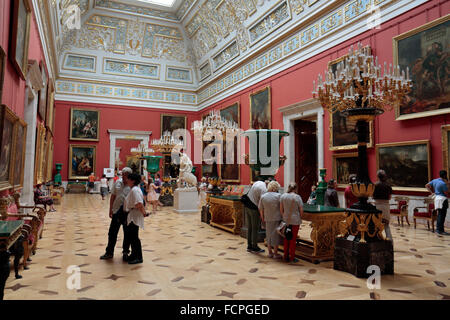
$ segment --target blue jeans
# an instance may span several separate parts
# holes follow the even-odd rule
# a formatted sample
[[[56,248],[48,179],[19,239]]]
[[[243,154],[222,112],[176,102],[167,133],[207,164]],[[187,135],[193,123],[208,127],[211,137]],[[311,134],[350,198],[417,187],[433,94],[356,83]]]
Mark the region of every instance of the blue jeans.
[[[440,232],[444,232],[444,225],[446,217],[448,206],[448,200],[445,200],[443,204],[443,208],[437,210],[438,212],[437,220],[436,225],[436,230]]]

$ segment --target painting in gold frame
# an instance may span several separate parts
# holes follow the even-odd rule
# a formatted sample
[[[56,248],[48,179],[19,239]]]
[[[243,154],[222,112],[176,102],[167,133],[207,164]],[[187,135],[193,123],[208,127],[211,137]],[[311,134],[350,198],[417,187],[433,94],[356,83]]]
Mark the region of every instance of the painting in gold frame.
[[[450,14],[402,34],[393,38],[393,47],[394,65],[400,65],[401,70],[405,70],[409,67],[411,80],[413,85],[412,90],[401,103],[394,106],[397,120],[404,120],[432,116],[450,112],[450,81],[448,81],[450,74],[447,58],[450,54]]]
[[[2,47],[0,45],[0,106],[2,102],[2,95],[4,83],[4,77],[6,66],[6,54]]]
[[[12,7],[12,33],[10,47],[10,58],[20,77],[25,81],[28,67],[28,50],[30,34],[31,12],[32,7],[29,0],[12,0]]]
[[[89,141],[99,141],[100,115],[100,110],[93,109],[79,108],[71,108],[70,121],[70,140]]]
[[[393,143],[379,144],[376,145],[376,162],[377,170],[382,169],[386,172],[388,178],[387,182],[393,187],[393,190],[406,191],[426,191],[425,186],[431,179],[430,140],[419,140],[417,141],[410,141]]]
[[[446,170],[449,174],[450,172],[450,167],[449,169],[450,164],[449,162],[450,156],[449,158],[450,150],[449,144],[450,142],[450,125],[446,125],[441,127],[442,135],[442,145],[443,165],[443,170]]]
[[[96,145],[76,144],[69,144],[69,160],[71,164],[68,167],[69,175],[69,179],[74,180],[87,180],[90,174],[93,173],[95,174],[96,162]]]
[[[46,173],[45,178],[46,182],[50,182],[52,179],[53,160],[54,152],[53,136],[50,134],[48,139],[47,150],[46,155],[47,153],[46,165],[44,169],[46,170]]]
[[[350,120],[346,117],[342,116],[340,110],[330,114],[330,135],[329,148],[331,151],[357,149],[356,121]],[[344,61],[349,55],[345,55],[337,59],[333,60],[328,63],[328,70],[334,73],[337,69],[338,64]],[[367,142],[367,147],[372,148],[374,144],[374,126],[373,121],[369,121],[369,134]],[[367,46],[363,48],[369,53],[371,53],[371,48]]]
[[[250,128],[255,129],[271,129],[271,88],[272,87],[268,86],[250,95]]]
[[[17,119],[14,132],[14,161],[13,159],[14,166],[13,173],[14,171],[13,178],[13,185],[15,189],[23,187],[24,169],[25,157],[26,143],[27,123],[21,119]]]
[[[54,88],[53,81],[52,79],[49,79],[48,84],[47,103],[46,110],[46,114],[45,121],[47,129],[51,131],[53,134],[53,129],[54,109],[54,98],[55,92]]]
[[[126,161],[127,167],[131,168],[134,173],[140,174],[141,170],[141,161],[138,155],[130,155],[126,156]]]
[[[41,61],[40,65],[40,69],[42,76],[44,85],[43,87],[39,92],[38,109],[38,113],[43,122],[45,123],[46,119],[46,110],[48,99],[48,89],[49,81],[48,81],[44,63]]]
[[[40,184],[44,182],[43,175],[43,166],[45,154],[45,139],[46,131],[45,127],[42,123],[40,124],[39,124],[37,128],[36,139],[35,159],[34,178],[34,184]]]
[[[8,189],[13,187],[13,180],[14,170],[13,161],[14,153],[13,155],[14,141],[14,134],[15,124],[18,118],[13,111],[9,109],[6,105],[1,105],[0,108],[0,175],[0,191]]]
[[[354,152],[355,153],[345,153],[333,154],[333,178],[338,182],[338,187],[343,188],[347,187],[349,183],[349,176],[352,174],[357,174],[358,164],[358,153]]]
[[[240,183],[240,167],[238,163],[238,135],[234,139],[234,158],[232,164],[227,164],[227,149],[226,141],[224,141],[223,148],[223,164],[219,165],[220,176],[223,182],[236,183]],[[239,102],[235,102],[235,103],[231,105],[220,110],[220,115],[222,119],[235,122],[240,129],[240,106]]]
[[[173,133],[173,131],[177,130],[178,129],[187,129],[186,124],[187,126],[187,117],[179,114],[161,114],[161,138],[163,135],[163,133],[167,131]],[[176,137],[182,140],[183,140],[183,137]],[[183,145],[186,146],[184,140]]]

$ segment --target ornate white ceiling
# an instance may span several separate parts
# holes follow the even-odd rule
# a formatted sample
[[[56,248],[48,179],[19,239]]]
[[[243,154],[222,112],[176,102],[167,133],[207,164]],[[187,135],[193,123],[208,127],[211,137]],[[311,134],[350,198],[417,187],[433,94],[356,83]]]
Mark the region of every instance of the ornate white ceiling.
[[[351,28],[363,33],[365,20],[378,11],[389,15],[391,8],[409,7],[418,5],[425,1],[403,0],[176,0],[171,8],[135,0],[31,0],[39,5],[41,14],[45,14],[43,30],[50,45],[57,82],[57,92],[68,95],[104,97],[103,101],[112,103],[115,99],[140,101],[149,106],[177,105],[179,109],[196,110],[213,97],[252,76],[265,69],[273,69],[287,57],[306,52],[312,48],[317,52],[325,49],[321,42],[330,40],[331,34],[339,40],[336,31]],[[79,8],[80,26],[73,26],[73,8]]]

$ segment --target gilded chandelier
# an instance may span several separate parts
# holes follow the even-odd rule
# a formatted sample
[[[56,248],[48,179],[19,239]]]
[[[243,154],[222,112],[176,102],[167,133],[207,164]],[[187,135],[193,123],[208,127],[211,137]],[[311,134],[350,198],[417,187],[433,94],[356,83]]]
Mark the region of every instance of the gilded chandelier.
[[[347,57],[342,62],[338,64],[336,71],[326,70],[323,77],[319,74],[317,88],[315,80],[313,86],[313,97],[319,99],[323,107],[327,109],[332,113],[340,111],[348,114],[349,110],[358,108],[371,108],[376,109],[378,114],[391,110],[392,106],[402,101],[411,89],[412,85],[409,75],[409,67],[406,71],[400,71],[400,67],[390,64],[388,68],[385,61],[382,74],[382,66],[378,64],[378,57],[374,58],[370,53],[368,48],[363,48],[359,42],[355,52],[352,46]]]
[[[171,153],[174,148],[177,147],[182,148],[183,144],[183,142],[182,141],[178,139],[173,137],[173,136],[170,131],[165,131],[160,139],[156,140],[156,139],[152,140],[151,145],[152,148],[158,152],[165,153]]]
[[[192,126],[192,130],[193,130],[196,136],[200,136],[203,139],[207,141],[207,137],[214,136],[214,131],[218,130],[223,134],[221,135],[226,135],[226,133],[236,133],[239,129],[238,124],[231,120],[223,119],[220,114],[219,110],[212,110],[208,116],[202,121],[194,121]]]

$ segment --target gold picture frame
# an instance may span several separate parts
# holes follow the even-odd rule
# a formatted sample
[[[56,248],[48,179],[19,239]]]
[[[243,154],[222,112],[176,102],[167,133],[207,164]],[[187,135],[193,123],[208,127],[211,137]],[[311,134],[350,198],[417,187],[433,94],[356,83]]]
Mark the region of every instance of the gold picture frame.
[[[87,180],[92,171],[95,175],[96,167],[96,145],[78,144],[69,144],[69,158],[68,173],[69,171],[68,180]],[[77,169],[73,170],[74,166]]]
[[[1,105],[0,108],[0,175],[0,191],[6,190],[12,188],[13,184],[14,166],[12,165],[14,162],[14,142],[15,124],[18,119],[14,112],[5,105]]]
[[[329,143],[329,150],[332,151],[348,150],[357,149],[357,136],[355,132],[356,126],[356,121],[351,121],[341,115],[340,110],[333,113],[329,113],[330,116],[329,121],[329,130],[330,134]],[[374,125],[373,120],[369,122],[369,135],[367,143],[367,148],[373,148],[374,144]],[[328,71],[335,72],[338,64],[346,59],[349,55],[347,54],[328,63]],[[372,52],[370,45],[363,48],[370,54]]]
[[[30,34],[30,28],[32,12],[32,7],[29,0],[13,0],[12,3],[12,34],[10,46],[10,58],[20,77],[25,81],[28,67],[28,50]]]
[[[54,107],[54,99],[55,91],[54,87],[53,80],[50,78],[48,82],[47,100],[46,113],[45,121],[47,129],[53,134]]]
[[[100,123],[100,110],[95,109],[81,108],[71,108],[70,117],[70,127],[69,138],[70,140],[85,141],[99,141]]]
[[[238,150],[239,136],[235,137],[234,151],[235,155],[234,164],[226,164],[226,141],[223,142],[223,164],[218,165],[218,170],[220,177],[223,182],[234,183],[240,183],[241,178],[240,174],[240,170]],[[240,103],[241,102],[237,101],[232,104],[224,108],[220,109],[220,115],[222,119],[227,120],[235,121],[240,129]],[[237,171],[237,177],[232,175],[231,173]]]
[[[419,27],[399,35],[393,38],[393,59],[394,65],[400,65],[401,69],[404,70],[409,67],[411,79],[413,83],[412,91],[407,97],[403,104],[398,103],[394,105],[396,120],[404,120],[427,117],[442,114],[450,113],[450,101],[448,93],[438,85],[439,79],[433,79],[427,83],[432,85],[424,87],[425,80],[423,75],[427,74],[432,78],[437,71],[432,72],[424,65],[429,55],[433,55],[437,57],[439,53],[443,56],[450,54],[448,50],[448,39],[450,35],[450,14],[446,15]],[[408,54],[401,56],[400,50]],[[416,72],[418,74],[419,84],[416,80]],[[444,68],[443,72],[447,73],[446,77],[450,76]],[[441,90],[438,96],[436,90]],[[410,112],[405,112],[407,107]],[[444,43],[439,42],[441,39]],[[429,95],[433,95],[430,99]],[[435,92],[430,91],[434,89]]]
[[[358,154],[356,151],[351,153],[340,153],[332,155],[333,165],[333,178],[338,184],[338,188],[343,188],[347,187],[349,183],[348,178],[350,174],[357,174],[357,170]],[[353,159],[350,161],[340,163],[340,161],[345,161],[342,159]],[[348,164],[345,167],[344,164]],[[356,166],[354,165],[356,161]]]
[[[450,166],[449,159],[450,159],[449,155],[450,149],[449,145],[450,141],[450,125],[445,125],[441,127],[442,139],[442,154],[443,166],[442,164],[443,169],[450,173],[449,164]]]
[[[40,65],[40,69],[42,76],[44,85],[42,89],[39,91],[38,110],[38,114],[44,123],[46,122],[46,110],[48,102],[48,92],[49,80],[47,76],[45,65],[43,61],[41,61]]]
[[[376,166],[377,170],[382,169],[385,171],[388,177],[388,182],[392,187],[394,191],[405,191],[426,192],[425,186],[431,179],[431,163],[430,140],[417,140],[415,141],[410,141],[379,144],[376,145]]]
[[[44,179],[43,174],[43,165],[45,153],[45,139],[46,131],[45,127],[42,123],[40,124],[39,124],[37,128],[36,141],[35,157],[34,180],[34,184],[42,184]]]
[[[167,131],[173,133],[173,131],[179,129],[183,129],[187,130],[187,117],[179,114],[161,114],[160,119],[161,117],[161,124],[160,128],[161,130],[161,134],[160,136],[162,137],[164,132]],[[184,140],[183,143],[184,147],[186,147],[186,143]],[[182,127],[181,125],[182,122]]]
[[[13,187],[17,189],[23,187],[24,171],[26,145],[27,123],[23,120],[19,118],[16,122],[14,133],[13,164],[14,162]]]
[[[52,174],[53,160],[54,150],[53,137],[50,132],[48,132],[48,136],[46,152],[46,159],[45,163],[46,163],[44,170],[45,170],[45,181],[49,183],[52,179]]]
[[[267,86],[262,89],[254,93],[250,94],[250,120],[249,127],[252,129],[271,129],[271,86]],[[266,118],[264,122],[263,119],[258,119],[257,116],[262,118]]]

